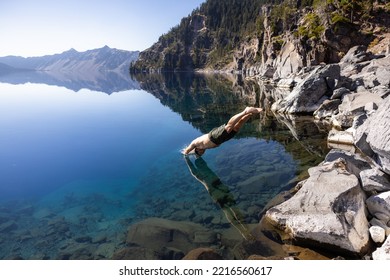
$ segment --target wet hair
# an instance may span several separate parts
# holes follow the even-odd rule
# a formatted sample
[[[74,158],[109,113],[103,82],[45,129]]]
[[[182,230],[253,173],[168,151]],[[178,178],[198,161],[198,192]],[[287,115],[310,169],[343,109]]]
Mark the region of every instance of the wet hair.
[[[199,151],[196,147],[194,151],[196,155],[200,157],[201,156],[205,153],[204,152],[204,151],[205,150],[201,149],[203,152],[203,153],[199,152]]]

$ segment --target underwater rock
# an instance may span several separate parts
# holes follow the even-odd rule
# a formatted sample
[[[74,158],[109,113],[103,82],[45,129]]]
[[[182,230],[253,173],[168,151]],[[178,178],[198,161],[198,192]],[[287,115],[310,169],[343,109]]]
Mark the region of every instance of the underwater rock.
[[[104,244],[100,244],[94,253],[95,256],[102,259],[110,259],[113,255],[115,251],[116,246],[115,243],[102,243]]]
[[[6,222],[5,222],[1,224],[0,225],[0,233],[8,233],[12,231],[17,229],[18,227],[18,225],[13,221],[8,221]]]
[[[0,224],[4,223],[10,220],[11,219],[9,215],[8,214],[0,213]]]
[[[71,243],[60,251],[56,259],[63,260],[93,260],[95,255],[94,252],[96,249],[96,247],[85,243],[73,243],[75,242]]]
[[[130,226],[128,230],[126,241],[127,245],[137,245],[140,247],[151,249],[162,254],[162,249],[167,247],[174,248],[186,253],[190,250],[195,248],[195,233],[208,232],[208,230],[201,225],[189,222],[179,222],[157,218],[150,218]]]
[[[178,260],[182,259],[185,255],[182,251],[175,248],[169,247],[163,247],[161,251],[161,256],[160,258],[164,260]]]
[[[130,247],[126,247],[115,251],[112,257],[113,260],[157,260],[161,259],[161,257],[155,250],[148,248],[132,246]]]
[[[79,236],[81,237],[76,237],[74,240],[79,243],[90,243],[92,242],[92,238],[89,236]]]
[[[174,212],[170,215],[170,219],[176,220],[179,221],[187,221],[194,217],[194,211],[192,210],[179,210]]]
[[[16,213],[21,214],[27,215],[31,215],[34,211],[34,206],[30,204],[26,204],[28,205],[23,205],[23,206],[17,209],[16,208]]]
[[[99,234],[93,237],[91,241],[92,243],[97,244],[104,243],[106,242],[108,238],[106,234],[104,233],[100,233],[102,234]]]
[[[216,233],[212,231],[203,231],[199,232],[195,232],[194,235],[194,242],[197,243],[198,246],[202,244],[214,244],[218,239],[218,237]]]
[[[40,220],[46,218],[53,218],[55,215],[55,213],[51,210],[47,208],[39,208],[41,209],[37,209],[33,215],[34,218]]]
[[[69,225],[63,216],[57,216],[47,222],[48,228],[46,232],[46,236],[52,235],[56,235],[65,236],[70,229]]]
[[[184,256],[183,260],[222,260],[222,258],[217,252],[210,248],[196,248],[198,249],[194,249],[187,253],[188,254]]]
[[[292,245],[287,244],[283,244],[283,248],[290,257],[294,257],[294,259],[303,260],[329,260],[329,258],[321,254],[310,249]]]

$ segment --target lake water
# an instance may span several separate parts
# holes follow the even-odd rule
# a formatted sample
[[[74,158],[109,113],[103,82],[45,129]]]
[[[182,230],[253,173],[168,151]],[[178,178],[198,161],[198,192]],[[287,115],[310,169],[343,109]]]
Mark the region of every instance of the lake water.
[[[304,177],[307,169],[322,160],[326,150],[325,134],[310,120],[285,120],[265,113],[251,119],[237,136],[216,149],[207,151],[200,160],[192,156],[184,158],[180,151],[196,137],[223,123],[246,106],[267,106],[270,97],[262,89],[214,77],[169,77],[155,76],[141,81],[138,87],[129,78],[129,87],[118,92],[105,92],[85,88],[75,91],[64,86],[26,81],[19,82],[2,77],[0,85],[0,259],[100,259],[123,258],[180,258],[191,249],[206,246],[215,249],[226,258],[240,258],[240,254],[235,251],[238,245],[244,248],[251,230],[258,225],[261,212],[268,202],[281,192],[290,189],[299,177]],[[271,255],[267,250],[276,244],[277,240],[271,238],[269,242],[262,241],[262,250],[255,254]],[[193,176],[192,171],[212,179],[208,190]],[[167,230],[171,236],[165,241]],[[193,232],[203,232],[194,237]]]

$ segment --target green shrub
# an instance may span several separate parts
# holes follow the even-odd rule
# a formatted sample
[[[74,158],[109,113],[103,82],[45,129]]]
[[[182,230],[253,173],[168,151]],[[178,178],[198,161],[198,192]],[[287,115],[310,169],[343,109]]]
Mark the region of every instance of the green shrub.
[[[298,27],[297,31],[297,35],[300,37],[306,37],[312,39],[318,39],[320,38],[322,33],[325,31],[325,27],[321,24],[320,19],[318,15],[312,12],[313,13],[308,13],[305,17],[302,25]]]
[[[337,12],[334,12],[333,14],[332,12],[331,23],[337,25],[335,24],[344,23],[350,23],[350,20]]]

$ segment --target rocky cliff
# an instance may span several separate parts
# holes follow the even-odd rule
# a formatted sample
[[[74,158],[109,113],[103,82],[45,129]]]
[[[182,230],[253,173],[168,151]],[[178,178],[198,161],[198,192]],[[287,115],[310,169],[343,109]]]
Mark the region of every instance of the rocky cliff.
[[[249,76],[258,75],[276,79],[283,78],[304,68],[321,64],[338,62],[353,45],[375,46],[382,40],[382,35],[388,31],[390,6],[378,1],[343,1],[336,0],[328,1],[251,1],[247,0],[237,1],[232,0],[224,1],[208,0],[168,33],[163,35],[153,46],[141,53],[139,59],[132,67],[133,71],[149,71],[216,70],[242,73]]]

